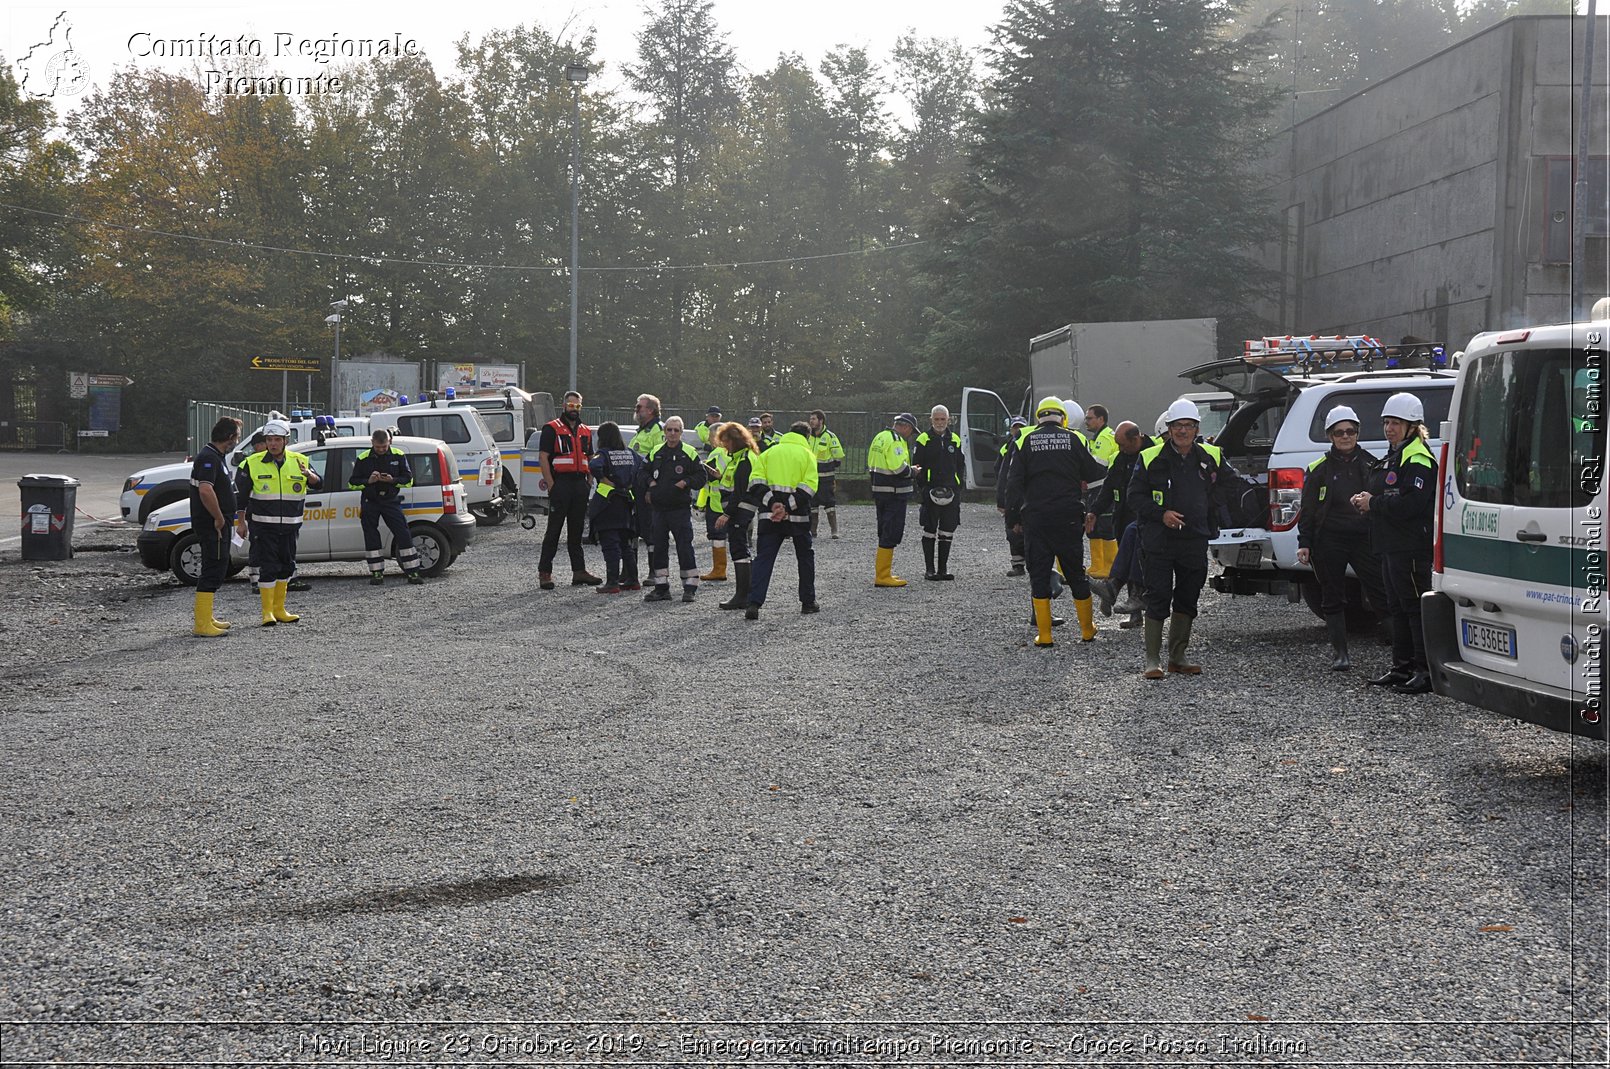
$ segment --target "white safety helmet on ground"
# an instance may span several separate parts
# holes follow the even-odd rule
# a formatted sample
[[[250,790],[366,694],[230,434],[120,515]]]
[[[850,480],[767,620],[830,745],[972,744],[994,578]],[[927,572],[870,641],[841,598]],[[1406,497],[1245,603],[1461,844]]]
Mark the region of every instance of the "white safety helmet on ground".
[[[1332,408],[1326,417],[1325,429],[1328,433],[1337,423],[1349,421],[1357,425],[1361,422],[1355,411],[1351,407],[1344,405],[1339,405]]]
[[[1404,391],[1390,396],[1382,408],[1381,414],[1384,419],[1390,417],[1413,423],[1422,423],[1424,418],[1424,410],[1422,402],[1414,395]]]
[[[1178,421],[1187,420],[1200,423],[1200,412],[1198,406],[1193,402],[1185,398],[1180,398],[1171,403],[1163,415],[1164,424],[1171,424]]]
[[[262,432],[265,436],[272,436],[289,437],[290,431],[289,425],[280,420],[274,420],[270,419],[263,427]]]
[[[1063,402],[1068,426],[1075,427],[1082,425],[1085,415],[1084,410],[1078,402],[1070,399]]]

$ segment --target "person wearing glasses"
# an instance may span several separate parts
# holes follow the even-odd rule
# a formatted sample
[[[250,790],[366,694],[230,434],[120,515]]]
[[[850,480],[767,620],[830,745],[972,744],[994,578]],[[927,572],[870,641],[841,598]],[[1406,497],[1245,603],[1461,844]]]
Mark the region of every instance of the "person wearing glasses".
[[[1381,562],[1370,546],[1369,519],[1352,506],[1352,497],[1369,489],[1377,458],[1359,445],[1360,422],[1353,408],[1341,404],[1331,409],[1325,419],[1330,448],[1309,466],[1304,479],[1298,529],[1298,562],[1311,565],[1321,589],[1321,609],[1329,634],[1333,655],[1331,671],[1351,669],[1345,613],[1347,602],[1347,569],[1351,565],[1372,605],[1383,610],[1387,603],[1381,575]]]
[[[566,531],[567,550],[572,572],[571,586],[596,586],[604,581],[586,570],[583,546],[583,533],[591,487],[590,461],[594,450],[593,431],[581,420],[582,396],[577,390],[564,394],[562,414],[543,427],[539,441],[539,458],[543,477],[549,488],[549,514],[539,559],[539,587],[544,590],[555,589],[552,571],[561,532]]]
[[[1217,519],[1229,495],[1239,494],[1246,484],[1217,446],[1199,441],[1200,413],[1196,404],[1180,397],[1164,413],[1167,434],[1162,442],[1141,451],[1126,497],[1135,508],[1144,563],[1145,610],[1144,627],[1145,660],[1144,679],[1159,680],[1169,674],[1200,675],[1203,666],[1185,659],[1198,611],[1199,596],[1208,576],[1208,545],[1220,533]],[[1165,623],[1169,626],[1166,670],[1160,660]]]

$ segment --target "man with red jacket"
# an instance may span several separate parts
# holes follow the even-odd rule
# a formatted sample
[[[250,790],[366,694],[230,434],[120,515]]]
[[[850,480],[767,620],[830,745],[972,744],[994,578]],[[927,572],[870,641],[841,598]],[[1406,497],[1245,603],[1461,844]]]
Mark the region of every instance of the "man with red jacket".
[[[602,580],[586,571],[582,539],[591,484],[589,461],[594,450],[592,430],[581,419],[582,395],[574,390],[564,394],[564,409],[561,415],[544,426],[539,441],[539,457],[543,477],[549,488],[549,515],[539,561],[539,584],[542,590],[554,589],[552,570],[561,530],[567,526],[567,548],[573,573],[572,586],[598,585]]]

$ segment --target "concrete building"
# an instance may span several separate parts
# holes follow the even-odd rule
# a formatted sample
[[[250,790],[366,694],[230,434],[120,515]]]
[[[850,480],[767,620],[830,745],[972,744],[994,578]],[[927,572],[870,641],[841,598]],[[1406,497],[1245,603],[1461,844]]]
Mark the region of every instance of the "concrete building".
[[[1572,194],[1585,17],[1526,16],[1507,19],[1281,132],[1271,147],[1272,202],[1285,213],[1284,241],[1266,250],[1266,262],[1283,274],[1283,289],[1264,311],[1285,332],[1366,333],[1389,342],[1412,334],[1460,349],[1477,331],[1570,319]],[[1610,217],[1606,164],[1607,19],[1599,18],[1595,54],[1585,301],[1610,293],[1606,251]]]

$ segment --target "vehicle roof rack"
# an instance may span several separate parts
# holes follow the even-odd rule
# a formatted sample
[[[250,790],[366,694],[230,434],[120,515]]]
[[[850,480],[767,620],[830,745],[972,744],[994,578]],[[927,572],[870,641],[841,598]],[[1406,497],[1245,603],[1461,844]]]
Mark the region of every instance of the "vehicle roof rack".
[[[1448,360],[1442,343],[1414,341],[1388,346],[1367,335],[1346,335],[1324,336],[1315,334],[1307,336],[1270,336],[1244,341],[1243,359],[1248,363],[1285,376],[1306,376],[1315,374],[1422,368],[1436,370],[1448,368]]]

